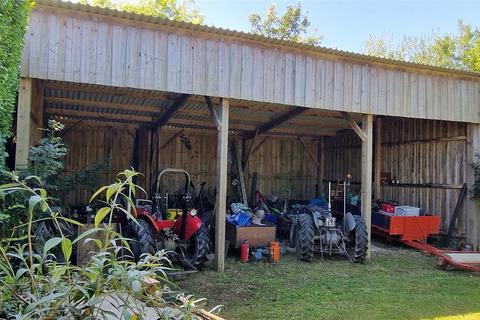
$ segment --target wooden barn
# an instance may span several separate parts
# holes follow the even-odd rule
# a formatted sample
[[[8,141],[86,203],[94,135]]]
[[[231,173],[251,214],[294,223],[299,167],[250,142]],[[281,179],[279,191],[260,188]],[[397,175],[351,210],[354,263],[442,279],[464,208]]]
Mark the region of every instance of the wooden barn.
[[[369,227],[372,197],[397,200],[442,216],[442,231],[446,232],[463,184],[473,185],[474,173],[471,164],[480,148],[480,74],[378,58],[336,50],[277,40],[241,32],[150,17],[53,0],[37,0],[30,18],[22,60],[16,138],[16,167],[26,166],[29,147],[37,142],[48,119],[56,119],[66,124],[64,139],[70,147],[66,168],[69,173],[109,158],[109,167],[101,173],[106,182],[111,181],[119,171],[132,166],[144,174],[143,186],[150,186],[152,168],[168,166],[187,169],[196,183],[204,181],[217,189],[217,222],[225,220],[229,144],[235,143],[242,151],[246,185],[255,177],[257,188],[266,194],[282,193],[289,188],[294,199],[310,199],[325,188],[327,181],[343,180],[349,172],[353,182],[361,188],[362,213]],[[478,203],[466,196],[454,233],[478,248],[480,242],[480,209]],[[218,270],[223,270],[224,223],[217,223],[216,245]],[[87,195],[81,192],[68,197],[72,203],[86,200]],[[381,173],[389,173],[396,183],[381,184]],[[187,138],[191,148],[184,147]]]

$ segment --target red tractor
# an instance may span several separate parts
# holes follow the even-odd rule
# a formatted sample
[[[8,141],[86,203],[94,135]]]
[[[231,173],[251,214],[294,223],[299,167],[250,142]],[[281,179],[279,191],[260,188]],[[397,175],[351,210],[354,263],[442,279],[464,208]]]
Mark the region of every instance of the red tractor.
[[[127,237],[131,239],[130,246],[136,260],[144,253],[154,253],[162,249],[175,252],[179,263],[186,269],[198,269],[207,261],[207,257],[210,253],[210,242],[208,229],[202,222],[197,209],[192,206],[193,202],[191,192],[191,178],[186,170],[168,168],[161,171],[157,178],[153,200],[137,199],[135,213],[137,221],[129,221],[127,225]],[[186,182],[180,191],[170,194],[164,186],[165,177],[177,177],[182,174]]]

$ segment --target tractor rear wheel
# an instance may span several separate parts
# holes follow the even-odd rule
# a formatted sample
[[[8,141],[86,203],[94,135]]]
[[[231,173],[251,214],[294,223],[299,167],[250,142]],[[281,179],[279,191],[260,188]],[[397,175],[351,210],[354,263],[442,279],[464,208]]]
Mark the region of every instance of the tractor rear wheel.
[[[312,261],[314,253],[314,245],[315,227],[314,223],[313,218],[310,214],[300,214],[297,218],[297,223],[296,228],[297,232],[296,237],[297,244],[296,246],[297,258],[300,260],[309,262]]]
[[[152,226],[148,221],[142,219],[138,219],[136,224],[134,221],[130,221],[128,229],[129,229],[128,236],[131,240],[129,243],[133,256],[136,261],[140,259],[141,255],[144,253],[155,254],[156,248],[155,231]]]
[[[364,220],[361,216],[357,215],[353,215],[355,223],[355,227],[350,233],[349,237],[349,241],[347,244],[347,251],[354,263],[364,263],[366,258],[368,247],[368,234],[366,225]]]
[[[59,237],[63,234],[64,237],[69,238],[72,242],[76,236],[76,232],[72,226],[58,219],[57,221],[62,232],[59,231],[51,220],[45,220],[38,223],[34,231],[33,240],[34,250],[39,254],[43,252],[44,246],[48,240],[55,237]],[[60,262],[65,262],[62,250],[58,247],[53,248],[50,253],[53,254],[53,259]],[[72,251],[70,258],[70,262],[75,264],[77,256],[76,252],[76,246],[73,246]]]
[[[208,255],[210,251],[210,239],[207,227],[202,224],[199,230],[194,234],[191,237],[186,243],[186,247],[183,253],[179,251],[179,257],[180,263],[188,268],[200,269],[203,265],[208,259]]]

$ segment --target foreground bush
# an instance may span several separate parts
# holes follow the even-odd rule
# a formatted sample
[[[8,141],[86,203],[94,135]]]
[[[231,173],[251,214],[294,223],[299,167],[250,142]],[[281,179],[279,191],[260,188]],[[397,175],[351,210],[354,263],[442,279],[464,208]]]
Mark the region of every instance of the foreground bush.
[[[127,239],[114,230],[112,222],[113,212],[121,211],[131,218],[132,196],[140,189],[133,181],[137,173],[129,169],[120,174],[116,183],[103,187],[94,194],[94,198],[102,197],[103,207],[98,210],[95,217],[95,227],[75,237],[64,234],[62,224],[80,224],[63,216],[51,209],[50,200],[45,189],[28,187],[30,184],[11,173],[12,183],[4,184],[0,188],[3,197],[11,196],[19,192],[29,194],[27,208],[29,218],[26,224],[18,226],[17,229],[26,229],[26,237],[2,240],[0,247],[0,309],[4,317],[15,319],[143,319],[149,313],[148,319],[191,319],[196,309],[196,302],[186,297],[167,280],[166,273],[172,266],[163,250],[154,255],[145,255],[137,262],[122,258],[131,254]],[[77,266],[72,263],[74,248],[80,241],[91,241],[95,243],[96,250],[83,265]],[[52,222],[59,234],[40,245],[35,242],[34,231],[36,223]],[[89,239],[95,233],[101,233],[103,239]],[[43,212],[43,217],[35,220],[35,211]],[[25,179],[40,179],[32,176]],[[13,231],[13,235],[22,233]]]

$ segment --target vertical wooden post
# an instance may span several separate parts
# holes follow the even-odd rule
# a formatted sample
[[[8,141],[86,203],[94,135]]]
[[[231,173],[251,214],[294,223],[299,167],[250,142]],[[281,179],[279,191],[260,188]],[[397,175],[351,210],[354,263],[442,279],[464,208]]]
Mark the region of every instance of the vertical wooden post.
[[[28,157],[30,146],[37,144],[42,137],[43,137],[44,131],[40,129],[45,127],[44,118],[43,87],[42,83],[40,80],[29,78],[21,78],[20,83],[18,100],[17,113],[16,147],[15,163],[15,167],[17,170],[26,168],[28,164]]]
[[[474,247],[474,249],[478,250],[480,246],[480,204],[478,200],[471,199],[471,197],[467,195],[464,206],[466,231],[467,242],[471,243]],[[474,170],[471,165],[471,163],[479,159],[474,155],[480,154],[480,124],[467,124],[467,160],[465,166],[465,173],[466,181],[470,190],[475,182],[476,179]]]
[[[218,131],[217,148],[217,177],[216,216],[215,243],[216,270],[219,272],[224,272],[225,246],[225,227],[226,205],[227,188],[228,144],[229,111],[229,99],[221,99],[221,105],[218,114],[220,122],[220,126]]]
[[[17,117],[16,143],[15,166],[16,169],[25,169],[28,165],[28,157],[29,149],[31,145],[33,136],[31,118],[33,86],[33,79],[29,78],[21,78],[20,83],[18,100]]]
[[[375,190],[375,199],[382,199],[381,186],[381,180],[382,155],[381,143],[382,139],[382,118],[378,117],[376,120],[375,141],[375,149],[374,147],[375,155],[375,162],[374,160],[375,168],[374,172]]]
[[[372,192],[372,164],[373,160],[372,156],[373,142],[373,115],[369,114],[363,116],[362,123],[362,131],[366,134],[366,139],[362,143],[362,158],[361,173],[362,177],[361,186],[361,203],[362,215],[366,223],[368,234],[368,245],[367,258],[370,258],[371,232],[371,214]]]

